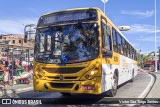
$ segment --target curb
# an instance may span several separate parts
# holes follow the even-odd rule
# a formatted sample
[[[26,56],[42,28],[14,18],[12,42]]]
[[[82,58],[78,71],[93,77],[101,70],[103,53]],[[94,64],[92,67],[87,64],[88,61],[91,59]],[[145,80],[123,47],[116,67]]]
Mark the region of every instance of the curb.
[[[152,87],[153,83],[154,85],[155,78],[150,74],[148,75],[152,78],[151,79],[145,90],[144,90],[138,98],[145,98],[145,97],[148,93]]]
[[[18,93],[29,91],[33,90],[33,87],[28,87],[26,88],[16,89],[15,92]],[[7,94],[12,94],[13,93],[12,89],[8,90],[7,89]],[[3,95],[1,91],[0,93],[0,97],[4,96]]]

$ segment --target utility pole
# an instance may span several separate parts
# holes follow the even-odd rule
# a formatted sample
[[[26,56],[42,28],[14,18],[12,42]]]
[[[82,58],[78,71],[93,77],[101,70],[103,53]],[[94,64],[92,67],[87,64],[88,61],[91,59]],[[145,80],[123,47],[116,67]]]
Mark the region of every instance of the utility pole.
[[[159,64],[158,62],[159,66],[159,71],[160,69],[160,47],[158,47],[159,51],[159,62],[158,60]]]
[[[155,72],[157,72],[157,45],[156,41],[157,37],[156,36],[156,0],[155,1]]]

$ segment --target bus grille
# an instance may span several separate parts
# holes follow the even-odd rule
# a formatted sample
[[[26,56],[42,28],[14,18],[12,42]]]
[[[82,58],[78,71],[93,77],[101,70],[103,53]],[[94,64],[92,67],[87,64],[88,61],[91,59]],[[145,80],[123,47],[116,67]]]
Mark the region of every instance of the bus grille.
[[[73,83],[50,83],[51,87],[56,88],[72,88],[73,87]]]
[[[73,67],[75,68],[41,68],[44,70],[48,72],[49,73],[54,73],[63,74],[76,73],[85,68],[83,67],[75,67],[77,68]]]
[[[73,78],[73,80],[78,78],[76,77],[64,77],[64,80],[69,80],[67,79],[72,80]],[[60,77],[47,76],[48,78],[53,79],[60,80]]]

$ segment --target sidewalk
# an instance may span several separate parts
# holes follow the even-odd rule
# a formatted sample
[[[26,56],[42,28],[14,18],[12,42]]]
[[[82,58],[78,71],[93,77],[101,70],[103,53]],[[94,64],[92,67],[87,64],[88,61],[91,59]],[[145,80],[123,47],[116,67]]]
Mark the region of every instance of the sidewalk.
[[[33,83],[31,80],[30,84],[15,84],[12,86],[8,86],[7,92],[7,96],[12,96],[12,94],[16,94],[19,93],[33,90]],[[2,89],[3,87],[4,86],[0,85],[0,97],[3,97],[4,93]]]
[[[160,98],[160,71],[158,72],[153,72],[152,74],[156,75],[156,81],[152,89],[150,90],[152,91],[148,94],[147,98]]]

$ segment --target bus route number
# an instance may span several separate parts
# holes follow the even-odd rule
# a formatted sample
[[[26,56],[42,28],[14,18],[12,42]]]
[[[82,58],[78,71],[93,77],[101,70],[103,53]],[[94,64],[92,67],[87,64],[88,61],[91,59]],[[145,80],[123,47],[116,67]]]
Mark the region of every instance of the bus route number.
[[[118,62],[118,57],[114,56],[114,61],[117,62]]]

